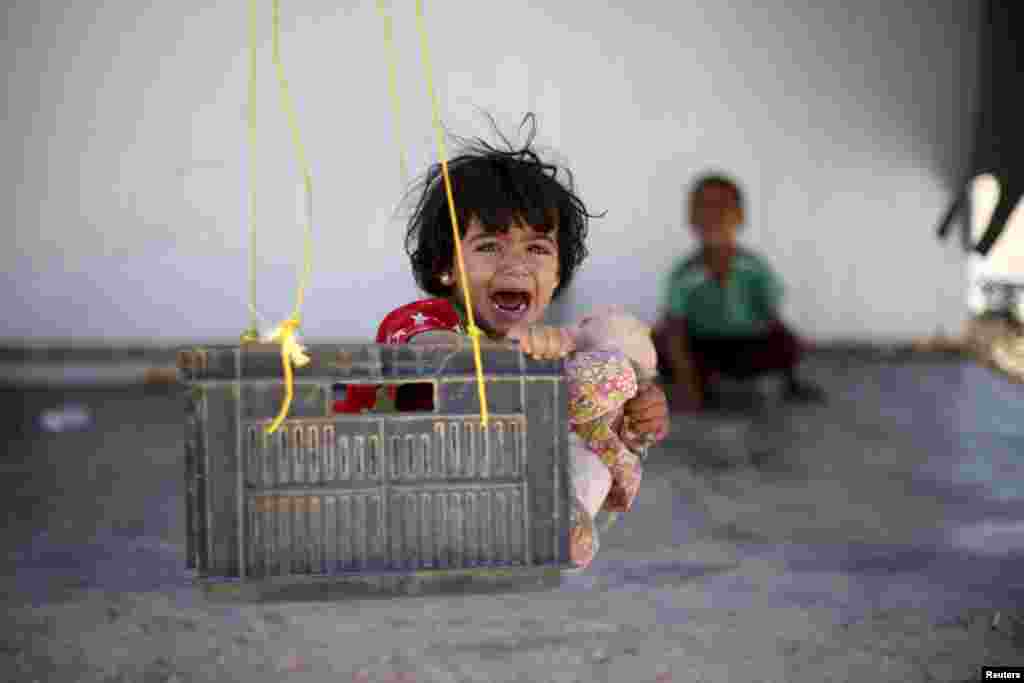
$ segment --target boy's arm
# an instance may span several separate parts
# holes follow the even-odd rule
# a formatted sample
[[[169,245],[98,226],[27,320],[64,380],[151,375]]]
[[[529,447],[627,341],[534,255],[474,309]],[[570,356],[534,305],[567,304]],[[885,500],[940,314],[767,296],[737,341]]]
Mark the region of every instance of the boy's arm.
[[[769,320],[775,321],[781,319],[781,308],[784,290],[781,279],[773,269],[766,264],[762,264],[762,274],[760,280],[759,298],[763,309],[762,314]]]
[[[679,397],[683,402],[684,407],[693,410],[698,409],[703,402],[703,391],[699,380],[697,371],[690,352],[685,321],[681,319],[673,319],[666,325],[667,347],[668,359],[673,372],[673,382],[686,393]]]
[[[685,312],[688,289],[680,282],[681,268],[676,267],[665,283],[663,291],[662,316],[658,332],[666,342],[662,346],[668,356],[669,364],[673,373],[672,381],[686,393],[680,398],[688,409],[697,409],[703,401],[702,391],[691,356],[687,339],[687,326],[685,318]]]

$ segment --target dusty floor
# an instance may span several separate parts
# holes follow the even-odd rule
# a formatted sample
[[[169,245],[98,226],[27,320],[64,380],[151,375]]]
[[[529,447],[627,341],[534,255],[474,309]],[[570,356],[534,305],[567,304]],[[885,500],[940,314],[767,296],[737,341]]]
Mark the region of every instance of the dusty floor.
[[[807,372],[830,391],[830,404],[819,407],[764,406],[756,413],[676,418],[669,442],[652,452],[638,506],[604,536],[601,554],[588,574],[566,577],[561,588],[533,592],[317,602],[213,603],[205,600],[184,571],[182,403],[174,393],[136,391],[0,392],[6,432],[0,491],[7,507],[2,578],[6,622],[0,634],[0,681],[86,681],[432,681],[777,681],[975,681],[982,665],[1024,665],[1024,389],[978,366],[949,362],[889,362],[821,357],[808,363]],[[47,434],[36,426],[41,411],[67,403],[86,404],[94,413],[95,425],[83,431]]]

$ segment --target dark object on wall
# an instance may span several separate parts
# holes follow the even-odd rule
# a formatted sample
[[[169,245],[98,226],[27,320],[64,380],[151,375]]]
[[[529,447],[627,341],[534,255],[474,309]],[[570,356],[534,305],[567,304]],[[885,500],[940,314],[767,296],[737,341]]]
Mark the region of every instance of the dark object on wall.
[[[1010,325],[1011,329],[1019,333],[1024,331],[1024,322],[1018,317],[1020,294],[1024,289],[1023,283],[994,279],[988,279],[981,282],[982,291],[986,299],[986,308],[983,315],[987,318],[1004,320]]]
[[[939,226],[938,235],[940,239],[947,236],[955,219],[963,215],[962,236],[965,249],[973,249],[982,255],[987,255],[1004,231],[1010,215],[1024,195],[1024,121],[1024,107],[1017,96],[1024,67],[1024,48],[1014,38],[1024,30],[1024,2],[989,0],[985,4],[982,28],[979,82],[979,98],[969,176]],[[973,244],[969,222],[964,215],[969,204],[969,182],[982,174],[992,174],[1000,183],[999,201],[989,223],[977,244]]]

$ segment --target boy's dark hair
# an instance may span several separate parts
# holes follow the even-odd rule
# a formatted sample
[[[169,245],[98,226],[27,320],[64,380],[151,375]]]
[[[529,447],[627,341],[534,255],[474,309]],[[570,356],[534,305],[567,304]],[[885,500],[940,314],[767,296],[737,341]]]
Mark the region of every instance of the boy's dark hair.
[[[589,214],[584,204],[574,193],[572,172],[565,168],[568,182],[564,185],[556,178],[560,169],[555,165],[543,163],[531,146],[536,133],[536,118],[531,112],[524,117],[521,128],[529,122],[532,126],[524,146],[517,150],[498,132],[509,151],[496,149],[478,138],[470,143],[456,137],[462,148],[460,154],[447,163],[460,233],[463,238],[472,218],[477,218],[488,232],[505,232],[518,218],[541,232],[557,231],[559,258],[559,283],[553,293],[555,299],[569,285],[578,267],[588,254],[585,244],[588,219],[599,216]],[[453,289],[440,283],[440,275],[453,270],[455,263],[454,242],[442,165],[438,163],[431,166],[425,178],[412,189],[421,193],[408,225],[406,247],[417,283],[428,294],[440,297],[449,295]]]
[[[722,173],[708,173],[699,177],[692,185],[689,195],[689,202],[692,204],[695,198],[706,188],[710,186],[716,186],[728,188],[733,192],[737,206],[740,210],[744,210],[744,199],[743,192],[738,182],[732,178]]]

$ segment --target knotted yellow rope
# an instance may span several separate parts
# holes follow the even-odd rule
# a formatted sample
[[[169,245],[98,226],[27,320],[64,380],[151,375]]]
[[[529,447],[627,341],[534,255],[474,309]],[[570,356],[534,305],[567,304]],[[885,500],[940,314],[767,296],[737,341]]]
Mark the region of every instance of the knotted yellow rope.
[[[286,392],[284,403],[277,417],[265,430],[268,434],[277,430],[286,416],[294,395],[292,365],[299,367],[306,365],[310,360],[304,353],[305,349],[296,342],[294,334],[299,325],[299,319],[291,319],[284,322],[268,335],[267,341],[272,343],[276,342],[281,344],[281,356],[285,374]]]
[[[456,250],[456,257],[461,277],[463,292],[468,320],[468,332],[472,342],[477,376],[482,425],[486,427],[489,421],[480,347],[480,330],[475,324],[472,302],[470,296],[461,247],[461,242],[457,219],[443,138],[443,130],[440,118],[438,100],[433,85],[432,71],[425,25],[422,0],[417,0],[416,4],[418,25],[429,95],[432,103],[434,123],[439,156],[441,162]]]
[[[303,179],[303,186],[306,202],[304,268],[299,278],[296,306],[292,316],[262,338],[258,336],[257,325],[258,313],[255,306],[255,213],[256,81],[256,0],[250,0],[249,5],[250,72],[249,83],[249,139],[251,151],[250,158],[250,301],[251,327],[242,336],[243,343],[259,340],[270,343],[280,343],[286,386],[286,393],[283,405],[278,415],[265,431],[270,434],[276,431],[287,415],[294,395],[294,380],[292,366],[302,367],[310,360],[296,340],[296,333],[300,325],[300,314],[307,279],[311,270],[311,204],[312,188],[311,175],[302,144],[295,112],[291,100],[280,54],[280,0],[273,0],[272,31],[272,51],[280,88],[281,104],[287,115]]]

